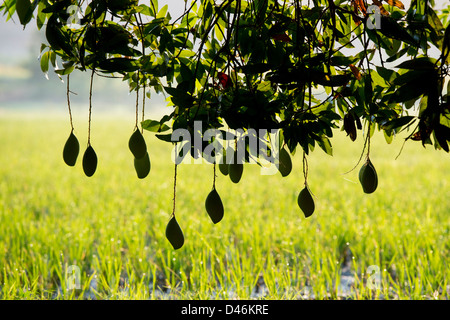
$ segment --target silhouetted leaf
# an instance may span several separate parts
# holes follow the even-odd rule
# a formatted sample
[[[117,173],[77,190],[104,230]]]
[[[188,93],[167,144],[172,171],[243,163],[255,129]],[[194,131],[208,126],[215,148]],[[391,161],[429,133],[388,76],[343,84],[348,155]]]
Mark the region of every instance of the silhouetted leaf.
[[[382,125],[381,128],[384,130],[392,130],[406,125],[416,118],[417,117],[411,116],[405,116],[403,117],[391,120]]]

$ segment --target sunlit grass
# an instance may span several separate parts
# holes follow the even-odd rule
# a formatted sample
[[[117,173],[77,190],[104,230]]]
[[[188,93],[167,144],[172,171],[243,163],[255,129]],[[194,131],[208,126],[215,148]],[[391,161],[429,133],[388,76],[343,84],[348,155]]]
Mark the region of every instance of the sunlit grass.
[[[85,177],[81,167],[81,157],[86,145],[87,129],[84,119],[75,119],[76,132],[82,151],[74,168],[66,166],[62,159],[62,148],[70,132],[67,118],[4,116],[0,120],[0,298],[5,299],[292,299],[326,298],[380,299],[449,299],[449,250],[450,204],[448,197],[450,172],[448,154],[411,142],[407,143],[398,160],[394,160],[400,150],[403,139],[397,138],[392,145],[387,145],[382,135],[377,133],[372,142],[371,159],[378,172],[379,186],[375,194],[365,195],[357,179],[359,167],[345,175],[358,162],[364,142],[361,136],[353,143],[342,133],[336,132],[333,158],[318,149],[309,156],[309,185],[315,196],[316,212],[306,220],[297,205],[297,196],[304,184],[300,153],[293,156],[294,168],[288,177],[260,175],[258,165],[246,165],[241,183],[235,184],[218,172],[216,187],[225,206],[225,218],[214,226],[204,208],[204,201],[212,186],[213,165],[182,165],[178,167],[176,216],[185,236],[185,246],[174,252],[163,234],[172,210],[174,164],[170,160],[171,146],[158,140],[150,133],[145,133],[152,164],[150,175],[144,180],[137,179],[127,141],[133,130],[133,119],[94,119],[91,143],[99,158],[99,167],[92,178]],[[80,271],[80,289],[70,291],[66,275],[69,266],[78,266]],[[378,266],[381,281],[376,291],[369,288],[368,266]]]

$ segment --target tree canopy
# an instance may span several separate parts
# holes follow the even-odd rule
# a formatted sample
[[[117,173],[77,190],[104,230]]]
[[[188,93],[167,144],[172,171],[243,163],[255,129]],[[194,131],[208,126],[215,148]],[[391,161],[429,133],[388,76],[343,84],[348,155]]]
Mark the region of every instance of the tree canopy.
[[[47,43],[42,44],[40,63],[43,73],[51,67],[62,77],[76,71],[91,71],[91,92],[93,76],[114,76],[127,81],[131,91],[141,92],[143,97],[150,97],[150,88],[169,97],[175,111],[161,119],[142,119],[141,128],[154,132],[158,138],[172,143],[170,131],[182,128],[194,133],[194,121],[202,121],[200,136],[208,129],[279,129],[280,149],[293,154],[299,147],[303,154],[306,191],[307,166],[305,157],[317,146],[332,156],[333,129],[344,129],[350,140],[355,141],[359,133],[365,132],[366,161],[359,172],[364,191],[376,189],[376,172],[369,158],[370,138],[376,130],[382,132],[388,144],[401,131],[408,130],[406,140],[419,141],[449,152],[450,130],[450,85],[445,85],[450,69],[450,29],[448,21],[449,9],[436,13],[431,0],[412,0],[409,9],[399,0],[207,0],[177,1],[185,9],[180,17],[172,17],[167,5],[160,7],[157,0],[141,2],[134,0],[79,1],[73,0],[5,0],[0,8],[10,19],[16,14],[24,27],[33,21],[45,32]],[[139,177],[145,177],[151,166],[147,155],[134,160]],[[304,191],[298,204],[306,215],[314,210],[314,203]],[[91,176],[98,162],[91,149],[83,160]],[[239,175],[240,168],[220,168],[224,174]],[[191,156],[202,157],[202,151],[191,146]],[[283,155],[283,163],[290,163],[289,155]],[[73,149],[77,150],[77,142],[70,138]],[[176,222],[168,225],[178,233]],[[182,246],[182,241],[177,238],[174,247]],[[203,142],[203,149],[214,139]],[[57,58],[63,63],[58,68]]]

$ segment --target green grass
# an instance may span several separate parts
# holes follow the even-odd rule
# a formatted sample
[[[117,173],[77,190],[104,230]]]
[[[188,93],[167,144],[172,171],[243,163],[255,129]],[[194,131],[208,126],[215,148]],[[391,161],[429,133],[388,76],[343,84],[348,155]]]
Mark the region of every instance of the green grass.
[[[379,186],[373,195],[364,194],[357,178],[359,167],[347,174],[342,174],[354,167],[361,153],[363,142],[361,134],[353,144],[342,132],[336,132],[333,158],[318,149],[309,156],[309,185],[315,196],[316,212],[306,220],[297,205],[297,196],[303,185],[300,153],[293,157],[294,169],[288,177],[260,175],[257,165],[245,165],[242,181],[237,185],[218,172],[216,187],[225,206],[225,218],[214,226],[204,209],[204,201],[212,186],[213,165],[182,165],[178,167],[176,216],[185,236],[185,246],[174,252],[165,237],[165,227],[171,214],[174,166],[170,159],[171,146],[158,140],[150,133],[145,133],[152,165],[150,175],[144,180],[137,179],[127,141],[133,130],[133,116],[99,120],[100,116],[94,113],[92,143],[99,159],[99,167],[92,178],[85,177],[81,167],[81,157],[86,145],[86,120],[75,118],[76,132],[82,151],[74,168],[66,166],[62,159],[62,148],[70,132],[67,117],[28,117],[7,115],[0,117],[0,299],[344,299],[448,299],[450,295],[449,212],[450,168],[448,154],[413,142],[408,142],[398,160],[394,160],[404,139],[397,138],[392,145],[386,145],[382,134],[376,134],[372,142],[371,159],[378,172]],[[69,290],[65,273],[72,264],[80,268],[80,290]],[[378,291],[368,287],[368,267],[379,266],[381,281]]]

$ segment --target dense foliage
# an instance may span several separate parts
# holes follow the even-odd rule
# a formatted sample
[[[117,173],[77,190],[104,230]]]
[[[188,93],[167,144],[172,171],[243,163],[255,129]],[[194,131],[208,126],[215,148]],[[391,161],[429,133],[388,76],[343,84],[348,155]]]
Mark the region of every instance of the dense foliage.
[[[408,9],[398,0],[377,1],[347,0],[276,1],[272,0],[178,1],[185,7],[184,14],[173,20],[167,6],[159,8],[156,0],[141,5],[136,1],[78,1],[70,0],[54,1],[6,0],[1,7],[10,18],[16,10],[21,24],[26,25],[35,17],[38,28],[45,29],[48,44],[41,46],[41,66],[44,73],[60,57],[64,66],[55,71],[62,76],[76,70],[94,70],[99,74],[115,74],[129,81],[131,91],[146,87],[168,94],[176,108],[171,115],[162,119],[160,123],[170,123],[172,128],[191,128],[195,120],[203,120],[203,130],[222,127],[225,123],[231,128],[278,128],[282,130],[285,143],[292,153],[299,144],[307,154],[317,144],[330,154],[332,131],[341,120],[348,135],[354,140],[363,123],[383,131],[388,142],[402,127],[415,126],[408,138],[431,144],[448,151],[449,131],[449,98],[444,93],[444,80],[449,71],[450,54],[450,29],[445,27],[428,0],[414,0]],[[391,71],[385,64],[406,57],[398,72]],[[417,100],[421,103],[418,117],[407,113]],[[379,20],[368,10],[370,5],[378,5],[381,16]],[[431,47],[436,47],[440,53],[438,60],[427,56]],[[319,100],[315,94],[323,86],[328,96]],[[159,130],[154,122],[147,122],[147,129]],[[345,48],[353,48],[352,55],[341,53]]]

